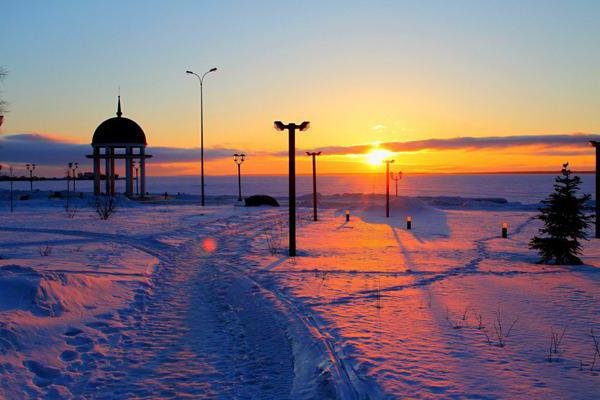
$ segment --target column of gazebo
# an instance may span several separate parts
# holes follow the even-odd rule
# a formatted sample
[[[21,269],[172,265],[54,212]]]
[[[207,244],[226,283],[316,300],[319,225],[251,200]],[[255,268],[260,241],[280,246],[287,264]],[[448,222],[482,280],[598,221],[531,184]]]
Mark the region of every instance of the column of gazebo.
[[[140,185],[140,193],[142,198],[145,197],[146,192],[145,175],[145,149],[144,147],[140,147],[140,180],[141,178]]]
[[[110,195],[111,183],[111,166],[110,159],[109,154],[110,156],[110,151],[109,147],[106,147],[105,150],[104,154],[105,158],[105,191],[106,195]]]
[[[133,183],[132,174],[133,170],[132,165],[132,149],[129,145],[126,149],[125,169],[126,175],[126,187],[125,192],[127,196],[133,196]]]
[[[115,153],[115,149],[111,147],[110,150],[110,163],[111,167],[110,180],[110,191],[109,196],[114,196],[116,192],[115,187],[115,181],[116,177],[115,170],[115,159],[114,157]]]
[[[93,152],[93,162],[94,184],[94,193],[97,197],[100,193],[100,173],[101,175],[100,166],[100,150],[98,147],[94,147]]]

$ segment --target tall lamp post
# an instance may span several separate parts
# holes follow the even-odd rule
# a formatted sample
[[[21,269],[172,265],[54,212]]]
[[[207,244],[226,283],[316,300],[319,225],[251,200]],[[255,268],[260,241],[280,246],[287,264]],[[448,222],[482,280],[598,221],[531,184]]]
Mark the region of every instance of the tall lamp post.
[[[398,197],[398,182],[401,178],[402,180],[402,172],[399,171],[398,173],[390,172],[390,176],[395,182],[395,197]]]
[[[391,162],[392,163],[394,163],[394,160],[385,160],[386,166],[386,217],[389,218],[389,182],[390,174],[389,170]]]
[[[291,123],[285,124],[281,121],[275,121],[274,124],[275,129],[279,131],[288,130],[289,154],[289,256],[296,256],[296,198],[295,175],[295,136],[296,130],[303,132],[309,128],[311,122],[305,121],[300,124]]]
[[[217,71],[217,68],[212,68],[201,76],[187,69],[186,73],[193,75],[197,77],[200,85],[200,122],[201,156],[201,205],[205,207],[204,167],[204,145],[203,122],[203,82],[206,75],[212,72]]]
[[[30,177],[30,191],[33,192],[33,171],[35,170],[36,166],[36,164],[34,163],[32,164],[26,164],[26,168],[29,173]]]
[[[242,201],[241,180],[241,165],[245,160],[245,155],[246,154],[243,153],[239,154],[234,154],[233,157],[234,162],[237,164],[238,182],[238,201]]]
[[[318,220],[317,213],[317,198],[316,175],[316,156],[322,155],[321,154],[320,150],[319,152],[306,152],[307,155],[312,157],[312,165],[313,187],[313,220],[316,221]]]

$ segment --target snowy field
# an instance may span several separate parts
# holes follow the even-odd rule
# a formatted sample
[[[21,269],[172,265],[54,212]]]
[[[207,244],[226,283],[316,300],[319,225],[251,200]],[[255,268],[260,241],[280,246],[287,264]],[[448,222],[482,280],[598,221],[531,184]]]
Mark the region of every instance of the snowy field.
[[[0,399],[238,398],[363,399],[371,398],[474,399],[600,398],[600,361],[591,332],[600,341],[600,245],[595,240],[585,243],[584,266],[540,266],[526,244],[538,229],[534,207],[515,203],[437,197],[392,199],[391,218],[385,220],[380,196],[324,196],[319,222],[311,222],[312,209],[300,208],[297,258],[285,257],[287,208],[246,208],[225,204],[202,208],[184,201],[158,201],[145,205],[121,200],[116,213],[107,221],[100,220],[85,199],[77,201],[78,212],[69,219],[60,200],[49,200],[40,198],[18,202],[15,214],[8,213],[6,199],[1,202],[0,231]],[[500,239],[501,223],[509,223],[509,239]],[[413,216],[413,230],[405,230],[406,216]],[[344,210],[351,210],[351,220],[345,223]]]

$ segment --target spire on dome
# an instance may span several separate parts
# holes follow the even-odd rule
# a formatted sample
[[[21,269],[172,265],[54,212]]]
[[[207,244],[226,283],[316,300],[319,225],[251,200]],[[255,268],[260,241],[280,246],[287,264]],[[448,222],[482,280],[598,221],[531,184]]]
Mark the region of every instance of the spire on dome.
[[[120,94],[118,97],[118,101],[117,114],[116,112],[117,117],[121,117],[122,116],[121,105],[120,98]]]

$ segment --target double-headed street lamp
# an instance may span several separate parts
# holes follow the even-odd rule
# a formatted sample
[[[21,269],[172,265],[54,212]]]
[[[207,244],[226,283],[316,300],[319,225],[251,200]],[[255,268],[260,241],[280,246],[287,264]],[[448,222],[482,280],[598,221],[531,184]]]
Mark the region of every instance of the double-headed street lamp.
[[[275,121],[274,124],[275,129],[279,131],[288,130],[289,154],[289,256],[296,256],[296,198],[295,175],[295,136],[296,130],[303,132],[309,128],[310,124],[307,120],[299,124],[291,123],[285,124],[281,121]]]
[[[72,172],[73,186],[73,190],[75,193],[76,189],[76,182],[75,184],[76,176],[76,170],[77,170],[79,166],[78,162],[71,162],[67,164],[69,169],[68,174],[68,178],[69,176],[69,170],[71,174]]]
[[[392,172],[390,172],[390,176],[395,182],[395,196],[398,197],[398,181],[403,178],[402,177],[403,175],[401,171],[400,171],[396,173]]]
[[[394,163],[394,160],[383,160],[386,164],[386,217],[389,218],[389,183],[390,173],[389,168],[391,163]]]
[[[242,201],[241,182],[241,165],[245,160],[245,155],[246,154],[243,153],[239,154],[234,154],[233,157],[234,162],[237,164],[238,182],[238,201]]]
[[[205,204],[204,166],[204,145],[203,122],[203,82],[206,75],[212,72],[217,71],[217,68],[212,68],[201,76],[187,69],[186,73],[193,75],[197,77],[200,85],[200,122],[201,156],[201,205],[204,206]]]
[[[34,163],[32,164],[26,164],[26,168],[29,173],[30,177],[30,191],[33,192],[33,173],[36,167],[36,164]]]
[[[313,220],[316,221],[318,220],[317,215],[317,198],[316,175],[316,156],[322,155],[321,154],[320,150],[319,152],[306,152],[307,155],[312,157],[312,164],[313,186]]]

